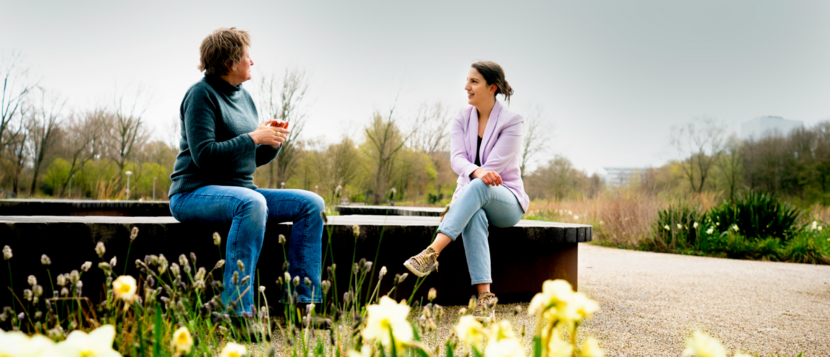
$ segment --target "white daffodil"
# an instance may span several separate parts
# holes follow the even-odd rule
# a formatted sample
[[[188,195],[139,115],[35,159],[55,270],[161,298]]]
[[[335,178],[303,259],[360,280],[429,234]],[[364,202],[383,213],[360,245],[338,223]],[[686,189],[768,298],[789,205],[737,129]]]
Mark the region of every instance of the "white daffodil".
[[[725,349],[719,341],[699,331],[695,331],[692,337],[686,340],[686,348],[682,353],[683,357],[693,356],[696,357],[726,357]]]
[[[189,354],[194,343],[191,335],[189,331],[186,327],[181,327],[175,331],[171,340],[171,348],[175,351],[174,355]]]
[[[670,229],[669,225],[664,225],[664,227],[663,227],[666,231],[670,231]]]
[[[55,344],[52,340],[41,335],[35,335],[31,337],[21,332],[17,331],[4,332],[0,329],[0,356],[8,356],[12,357],[19,356],[42,356],[51,351]]]
[[[706,232],[706,233],[711,235],[714,231],[714,227],[710,227]]]
[[[128,275],[123,275],[119,277],[112,283],[113,287],[113,291],[116,297],[130,303],[134,301],[136,296],[137,287],[136,280],[132,277]]]
[[[739,231],[739,228],[737,224],[736,224],[732,227],[736,233],[737,232]]]
[[[676,225],[678,229],[682,229],[684,227],[682,225],[678,223],[677,225]]]
[[[694,222],[693,224],[693,228],[697,229],[699,225],[698,222]]]
[[[385,346],[390,346],[391,343],[389,329],[391,328],[394,337],[397,343],[410,342],[413,337],[412,327],[407,320],[410,308],[404,301],[399,304],[387,296],[383,296],[377,305],[371,305],[367,306],[367,318],[366,326],[362,332],[364,339],[373,340],[380,342]]]
[[[245,346],[232,342],[228,342],[223,348],[220,353],[220,357],[241,357],[247,355],[247,350]]]
[[[815,231],[817,228],[817,221],[813,221],[811,225],[811,230]]]
[[[528,315],[535,315],[542,313],[552,305],[561,305],[570,301],[573,291],[571,285],[565,280],[558,279],[556,280],[548,280],[543,283],[543,288],[541,293],[537,293],[531,301],[528,308]]]
[[[66,357],[87,357],[91,356],[100,357],[119,357],[123,356],[119,352],[115,351],[112,347],[116,332],[112,325],[104,325],[91,332],[88,334],[78,330],[72,331],[65,340],[57,345],[53,350],[57,356]]]
[[[360,351],[359,352],[352,349],[351,349],[347,352],[348,357],[370,357],[372,354],[372,346],[368,344],[363,344]]]

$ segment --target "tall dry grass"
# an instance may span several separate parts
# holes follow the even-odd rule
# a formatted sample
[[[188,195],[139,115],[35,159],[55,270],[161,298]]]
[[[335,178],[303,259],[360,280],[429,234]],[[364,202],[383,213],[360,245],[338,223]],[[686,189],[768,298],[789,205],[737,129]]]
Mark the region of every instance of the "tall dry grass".
[[[637,247],[645,240],[651,239],[651,226],[656,222],[659,210],[667,207],[674,198],[663,197],[635,189],[618,189],[606,192],[596,197],[557,201],[536,200],[532,202],[528,211],[527,218],[570,223],[592,224],[594,229],[593,241],[602,244],[630,247]],[[706,193],[688,198],[694,204],[698,205],[703,212],[723,201],[716,193]],[[830,215],[830,210],[825,211]]]

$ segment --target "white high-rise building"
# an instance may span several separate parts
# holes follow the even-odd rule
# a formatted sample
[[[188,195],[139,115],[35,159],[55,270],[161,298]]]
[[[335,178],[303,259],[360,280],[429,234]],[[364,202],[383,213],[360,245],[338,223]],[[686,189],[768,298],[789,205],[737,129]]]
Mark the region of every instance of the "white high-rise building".
[[[778,116],[762,116],[743,123],[741,125],[741,139],[748,139],[752,138],[757,139],[761,139],[770,135],[788,135],[792,130],[803,127],[803,121],[788,120]]]

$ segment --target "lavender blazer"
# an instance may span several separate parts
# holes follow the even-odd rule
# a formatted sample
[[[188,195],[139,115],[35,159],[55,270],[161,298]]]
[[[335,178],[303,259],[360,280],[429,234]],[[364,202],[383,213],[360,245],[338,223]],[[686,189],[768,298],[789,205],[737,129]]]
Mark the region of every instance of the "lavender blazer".
[[[522,208],[526,213],[529,203],[529,198],[525,192],[523,183],[520,173],[520,159],[523,134],[523,120],[522,116],[509,110],[496,100],[482,138],[481,151],[479,156],[482,169],[499,173],[505,186],[515,195]],[[473,105],[462,108],[452,121],[450,134],[451,144],[451,168],[459,175],[456,189],[452,197],[457,196],[462,188],[471,181],[470,176],[479,166],[474,164],[475,160],[479,125],[477,111]]]

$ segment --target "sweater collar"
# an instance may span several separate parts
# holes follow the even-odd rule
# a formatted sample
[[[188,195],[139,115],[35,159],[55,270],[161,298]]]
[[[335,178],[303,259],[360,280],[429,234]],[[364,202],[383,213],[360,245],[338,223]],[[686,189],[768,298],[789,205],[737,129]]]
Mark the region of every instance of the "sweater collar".
[[[205,80],[216,90],[226,94],[226,95],[230,95],[238,91],[242,88],[241,84],[236,86],[232,85],[223,79],[218,75],[205,75]]]

